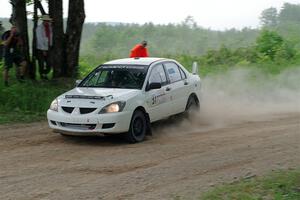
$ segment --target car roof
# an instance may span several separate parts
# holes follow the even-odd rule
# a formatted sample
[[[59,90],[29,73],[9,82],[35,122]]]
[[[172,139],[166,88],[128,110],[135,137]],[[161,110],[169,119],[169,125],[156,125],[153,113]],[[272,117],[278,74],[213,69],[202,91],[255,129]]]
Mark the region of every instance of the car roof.
[[[119,65],[137,65],[150,65],[155,62],[163,60],[168,60],[164,58],[145,57],[141,57],[143,58],[127,58],[114,60],[104,63],[104,65],[114,65],[112,64]]]

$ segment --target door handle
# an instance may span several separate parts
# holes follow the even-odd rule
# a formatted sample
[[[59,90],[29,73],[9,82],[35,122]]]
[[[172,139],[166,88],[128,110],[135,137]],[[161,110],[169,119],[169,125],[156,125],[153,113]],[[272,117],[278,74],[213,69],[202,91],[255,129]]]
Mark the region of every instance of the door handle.
[[[186,80],[184,83],[184,85],[188,85],[189,84]]]
[[[171,89],[172,88],[168,87],[167,86],[166,91],[170,91]]]

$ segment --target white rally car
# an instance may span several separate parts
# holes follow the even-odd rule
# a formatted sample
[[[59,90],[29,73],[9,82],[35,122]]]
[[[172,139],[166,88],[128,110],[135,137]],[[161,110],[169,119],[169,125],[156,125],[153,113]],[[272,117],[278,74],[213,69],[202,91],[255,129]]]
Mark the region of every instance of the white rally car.
[[[144,140],[146,134],[151,132],[150,123],[163,119],[176,114],[187,112],[199,108],[201,81],[194,68],[194,74],[188,72],[183,66],[174,60],[161,58],[129,58],[124,59],[114,60],[101,65],[95,69],[73,89],[59,96],[52,102],[47,114],[49,126],[56,132],[66,135],[102,135],[120,133],[124,133],[129,142],[139,142]]]

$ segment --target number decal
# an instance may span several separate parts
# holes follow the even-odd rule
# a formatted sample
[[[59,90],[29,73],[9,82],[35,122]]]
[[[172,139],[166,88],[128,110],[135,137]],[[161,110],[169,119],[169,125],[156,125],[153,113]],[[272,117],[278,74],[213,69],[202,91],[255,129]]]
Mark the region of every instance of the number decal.
[[[158,97],[159,96],[155,95],[152,97],[152,105],[158,104],[157,103],[157,101]]]
[[[160,93],[153,94],[153,96],[151,98],[151,106],[156,106],[163,103],[167,101],[166,97],[164,92],[160,92]]]

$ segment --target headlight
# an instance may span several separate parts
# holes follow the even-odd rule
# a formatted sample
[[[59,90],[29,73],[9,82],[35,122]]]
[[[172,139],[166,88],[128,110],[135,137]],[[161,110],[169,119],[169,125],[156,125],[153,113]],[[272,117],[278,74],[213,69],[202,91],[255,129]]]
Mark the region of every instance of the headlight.
[[[101,109],[101,112],[100,110],[99,114],[110,113],[122,112],[122,111],[124,108],[126,104],[126,102],[122,101],[117,101],[119,102],[114,102],[108,105]]]
[[[54,100],[53,100],[50,106],[50,110],[57,111],[58,111],[58,100],[56,99]]]

